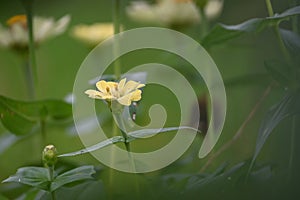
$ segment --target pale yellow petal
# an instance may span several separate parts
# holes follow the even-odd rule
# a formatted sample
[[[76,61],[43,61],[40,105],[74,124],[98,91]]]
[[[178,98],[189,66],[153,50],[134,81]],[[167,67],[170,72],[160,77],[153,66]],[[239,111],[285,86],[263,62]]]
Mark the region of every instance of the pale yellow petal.
[[[99,80],[96,84],[97,89],[101,92],[103,93],[107,93],[107,90],[106,89],[108,85],[106,81],[102,80],[100,82]]]
[[[100,92],[95,90],[86,90],[85,93],[86,94],[91,98],[102,99],[103,95],[104,94]]]
[[[117,99],[118,102],[123,105],[128,106],[131,104],[131,94],[127,94],[127,95],[120,97],[122,98]]]
[[[139,85],[139,83],[134,81],[128,81],[125,85],[122,91],[123,94],[127,94],[131,92],[136,89]]]
[[[126,82],[126,78],[125,78],[121,80],[118,85],[118,90],[121,91],[122,91],[124,87]]]
[[[137,90],[135,91],[129,94],[131,94],[131,101],[139,101],[141,99],[141,95],[142,91],[141,90]]]

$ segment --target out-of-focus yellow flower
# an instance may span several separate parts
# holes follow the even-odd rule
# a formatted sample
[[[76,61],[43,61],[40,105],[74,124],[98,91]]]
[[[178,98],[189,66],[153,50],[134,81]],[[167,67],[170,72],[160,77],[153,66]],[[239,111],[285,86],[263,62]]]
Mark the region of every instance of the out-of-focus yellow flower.
[[[136,21],[146,23],[151,23],[156,24],[167,27],[174,27],[188,25],[196,23],[200,21],[200,15],[198,10],[195,4],[192,0],[160,0],[155,4],[151,5],[144,1],[133,2],[127,9],[127,13],[130,18]]]
[[[8,28],[3,27],[0,23],[0,46],[5,47],[22,48],[26,48],[28,45],[28,33],[27,20],[25,15],[18,15],[11,18],[7,21]],[[34,41],[37,45],[48,39],[54,37],[63,33],[66,29],[70,21],[70,15],[66,15],[57,21],[52,18],[34,17],[33,20]]]
[[[94,23],[96,24],[88,25],[83,25],[83,24],[75,26],[72,31],[72,35],[73,37],[82,41],[88,44],[89,45],[95,46],[101,42],[114,34],[114,28],[112,23]]]
[[[155,24],[167,27],[175,27],[197,23],[201,22],[200,11],[197,7],[194,1],[190,0],[160,0],[155,4],[151,5],[145,1],[141,1],[133,2],[127,9],[127,13],[130,18],[138,22]],[[223,6],[223,0],[208,0],[203,3],[203,10],[205,15],[208,20],[211,20],[219,16],[222,10]]]
[[[86,90],[85,93],[91,98],[98,99],[102,99],[108,101],[116,100],[119,104],[127,106],[131,105],[132,100],[133,101],[138,101],[141,99],[141,95],[142,91],[141,92],[140,88],[145,86],[145,85],[131,80],[127,82],[126,81],[126,77],[119,82],[120,83],[114,82],[107,82],[103,80],[100,81],[96,83],[96,86],[98,90]]]

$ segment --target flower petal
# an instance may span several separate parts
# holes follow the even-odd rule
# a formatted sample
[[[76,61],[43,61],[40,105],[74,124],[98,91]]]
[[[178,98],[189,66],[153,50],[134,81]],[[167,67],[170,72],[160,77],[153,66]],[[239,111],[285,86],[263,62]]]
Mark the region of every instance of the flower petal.
[[[86,90],[85,93],[86,94],[91,98],[99,99],[103,99],[104,94],[98,91],[94,90]]]
[[[131,94],[131,101],[139,101],[141,99],[141,95],[142,91],[141,90],[137,90],[135,91],[129,94]]]
[[[121,104],[126,106],[130,106],[131,102],[131,98],[132,94],[128,94],[124,96],[122,96],[122,97],[117,99],[117,101]]]

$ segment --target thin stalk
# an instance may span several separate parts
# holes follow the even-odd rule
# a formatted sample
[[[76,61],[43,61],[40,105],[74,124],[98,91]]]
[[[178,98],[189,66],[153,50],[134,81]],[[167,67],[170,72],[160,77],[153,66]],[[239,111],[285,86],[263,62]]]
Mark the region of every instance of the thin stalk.
[[[279,23],[277,23],[274,28],[274,31],[280,48],[288,64],[289,64],[293,63],[291,62],[291,58],[289,53],[284,43],[281,35],[279,29]],[[274,15],[274,13],[272,5],[271,0],[265,0],[269,16],[269,17],[273,17]]]
[[[273,83],[271,83],[264,92],[260,99],[257,102],[249,114],[246,119],[242,124],[238,130],[235,134],[233,138],[224,145],[210,157],[203,167],[200,169],[200,173],[204,172],[208,167],[214,160],[216,158],[230,147],[239,139],[244,132],[245,127],[247,126],[250,121],[254,116],[258,110],[258,109],[270,92],[273,86]]]
[[[52,167],[48,167],[49,175],[51,183],[54,179],[54,166],[50,166]],[[56,198],[55,191],[51,191],[50,194],[51,194],[51,198],[52,200],[56,200]]]
[[[290,145],[290,154],[288,167],[289,169],[288,181],[290,181],[291,180],[293,167],[294,157],[295,142],[296,128],[296,117],[295,115],[292,119],[292,124],[291,128],[292,128],[291,134]]]
[[[121,1],[119,0],[113,0],[113,20],[114,30],[114,34],[116,34],[120,33],[120,28],[121,24],[120,21],[120,13]],[[117,80],[119,80],[121,76],[121,63],[119,58],[118,57],[120,52],[120,48],[118,40],[115,40],[113,44],[113,52],[114,56],[116,59],[114,63],[114,73]]]
[[[32,4],[25,6],[27,21],[28,30],[29,46],[29,60],[30,66],[28,67],[32,68],[30,70],[32,74],[34,86],[37,82],[37,72],[35,50],[34,38],[33,27],[33,17]],[[35,94],[35,89],[34,92]]]
[[[109,184],[108,189],[109,190],[108,195],[108,199],[113,199],[114,187],[113,188],[114,180],[114,170],[115,169],[111,168],[109,170],[109,175],[108,180]],[[118,134],[118,129],[117,125],[113,119],[112,130],[112,137],[117,136]],[[115,158],[115,153],[114,148],[110,153],[110,158],[112,163],[114,162]]]
[[[126,150],[128,154],[128,158],[130,163],[131,170],[133,173],[136,172],[136,168],[134,160],[131,153],[131,149],[130,142],[128,142],[128,136],[126,132],[126,129],[122,115],[122,113],[118,112],[119,113],[114,113],[115,118],[119,127],[123,137],[124,137],[124,143]],[[139,197],[139,186],[136,175],[135,173],[135,182],[136,180],[135,188],[137,193],[137,197]]]
[[[46,124],[45,120],[41,120],[40,123],[41,130],[42,140],[42,146],[45,146],[47,141],[47,135],[46,128]]]
[[[35,87],[33,74],[32,69],[30,66],[29,62],[28,61],[28,56],[27,59],[26,58],[25,63],[23,69],[24,74],[27,87],[28,96],[30,99],[34,99],[35,97]]]
[[[204,8],[202,8],[200,9],[201,23],[201,37],[203,38],[208,32],[208,27],[209,29],[208,25],[209,26],[207,18],[205,14],[205,12]]]
[[[267,8],[269,16],[271,17],[275,14],[274,13],[272,5],[271,0],[265,0],[265,1]]]

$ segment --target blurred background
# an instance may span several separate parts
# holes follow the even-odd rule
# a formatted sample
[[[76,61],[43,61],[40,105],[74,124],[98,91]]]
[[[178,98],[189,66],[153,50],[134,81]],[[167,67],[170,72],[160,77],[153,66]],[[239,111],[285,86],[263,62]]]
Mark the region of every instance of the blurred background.
[[[213,151],[216,151],[231,139],[245,120],[272,80],[265,70],[264,61],[281,56],[273,31],[268,29],[258,34],[247,34],[223,44],[213,46],[209,50],[210,55],[214,60],[218,67],[224,80],[227,94],[227,115],[224,129],[220,139]],[[37,50],[37,59],[39,83],[37,91],[37,99],[65,99],[72,91],[76,74],[81,64],[90,51],[90,47],[71,36],[71,31],[74,26],[80,24],[90,24],[98,22],[112,22],[112,0],[36,0],[34,4],[34,14],[39,16],[59,18],[67,14],[71,15],[71,21],[66,33],[45,42]],[[258,111],[245,128],[243,135],[224,152],[216,158],[206,170],[205,173],[212,173],[220,166],[225,163],[230,167],[242,162],[251,160],[255,147],[256,138],[262,119],[270,107],[279,100],[284,92],[283,88],[276,87],[264,101]],[[272,192],[274,199],[278,193],[277,189],[281,188],[285,195],[290,194],[290,187],[285,185],[283,181],[289,171],[288,162],[290,134],[288,119],[279,125],[266,143],[257,161],[261,166],[270,164],[277,169],[275,178],[270,179],[261,185]],[[30,135],[17,141],[1,139],[1,136],[7,134],[6,130],[0,123],[0,177],[0,181],[15,173],[19,167],[31,165],[40,166],[41,152],[43,148],[40,144],[40,134]],[[28,101],[25,82],[21,69],[22,61],[16,53],[6,48],[0,48],[0,94],[11,98]],[[229,25],[237,24],[251,18],[268,16],[265,2],[260,0],[225,0],[223,9],[219,17],[211,23],[211,27],[216,23],[223,23]],[[206,91],[202,81],[192,76],[194,71],[183,63],[180,67],[172,62],[176,56],[161,52],[159,57],[158,52],[149,50],[122,57],[122,73],[136,65],[149,62],[158,62],[171,65],[191,80],[200,100]],[[200,135],[186,154],[181,159],[162,170],[146,174],[146,178],[140,178],[141,187],[148,188],[146,180],[170,173],[180,173],[191,174],[198,173],[209,158],[198,159],[197,154],[202,140]],[[141,124],[147,124],[149,119],[147,112],[149,105],[157,102],[156,95],[162,94],[166,95],[160,103],[164,105],[168,113],[167,126],[179,120],[180,114],[175,111],[179,104],[175,101],[167,101],[173,96],[162,89],[157,90],[154,86],[144,91],[145,102],[141,104],[141,110],[137,112],[137,122]],[[63,153],[78,150],[83,147],[79,138],[70,129],[71,125],[49,125],[47,137],[47,142],[55,144],[59,152]],[[0,7],[0,23],[5,27],[6,20],[15,15],[25,13],[19,0],[1,0]],[[66,158],[63,162],[74,165],[92,164],[104,170],[99,177],[106,183],[107,167],[102,165],[90,155],[85,155],[71,158]],[[263,188],[249,186],[243,189],[237,188],[232,189],[233,193],[238,191],[246,195],[244,199],[263,196]],[[130,175],[116,171],[118,194],[121,196],[132,189],[123,187]],[[152,144],[157,148],[167,142],[173,136],[160,136],[147,143],[136,144],[136,148],[149,148]],[[136,23],[129,19],[123,9],[121,16],[124,31],[144,25]],[[289,7],[289,1],[273,0],[273,6],[276,13],[280,13]],[[182,31],[196,40],[200,40],[198,28],[194,26]],[[0,187],[0,191],[14,199],[15,197],[3,183]],[[219,186],[212,186],[208,190],[208,197],[219,190]],[[299,174],[296,169],[299,164],[299,159],[296,159],[293,170],[295,177]],[[131,0],[122,0],[122,6],[130,5]],[[289,23],[283,23],[283,26],[289,27]],[[264,180],[264,171],[260,176]],[[296,190],[292,190],[293,195]],[[111,127],[108,123],[107,127]]]

